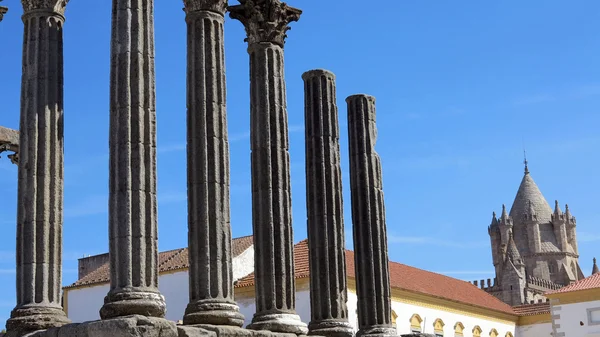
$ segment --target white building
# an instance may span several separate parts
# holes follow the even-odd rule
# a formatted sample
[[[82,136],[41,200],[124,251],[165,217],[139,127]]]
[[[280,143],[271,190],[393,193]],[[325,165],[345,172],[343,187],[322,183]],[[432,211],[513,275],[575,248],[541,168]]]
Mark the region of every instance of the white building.
[[[553,336],[580,337],[600,337],[600,273],[597,272],[589,277],[556,291],[545,294],[550,299],[551,311],[553,319]],[[597,271],[596,263],[594,263],[595,271]]]
[[[551,336],[553,331],[549,303],[532,304],[513,308],[471,283],[390,261],[390,277],[392,300],[392,320],[400,335],[416,331],[445,336],[484,337],[532,337]],[[68,316],[74,323],[99,319],[99,310],[109,289],[109,269],[108,254],[80,259],[80,280],[64,288],[64,306]],[[160,272],[159,289],[166,298],[167,308],[166,318],[175,321],[181,320],[188,302],[188,252],[186,248],[160,253],[159,268]],[[249,324],[255,311],[254,297],[253,256],[252,236],[233,240],[233,259],[236,300],[246,319],[245,324]],[[295,245],[296,308],[303,321],[310,322],[309,270],[308,265],[308,241],[304,240]],[[348,307],[350,324],[357,326],[354,256],[352,251],[347,251],[346,258],[348,277]]]

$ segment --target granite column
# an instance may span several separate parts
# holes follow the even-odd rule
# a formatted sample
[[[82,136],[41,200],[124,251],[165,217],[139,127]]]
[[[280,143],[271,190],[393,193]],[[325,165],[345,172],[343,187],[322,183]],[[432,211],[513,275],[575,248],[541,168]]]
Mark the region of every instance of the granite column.
[[[336,100],[335,74],[325,70],[312,70],[303,74],[305,89],[305,117],[307,224],[309,252],[311,320],[308,334],[332,337],[353,336],[352,328],[348,321],[347,300],[347,289],[341,170],[340,159],[338,112]]]
[[[374,148],[377,136],[375,106],[375,98],[367,95],[353,95],[346,99],[348,110],[349,146],[350,166],[351,198],[357,291],[358,303],[359,330],[356,336],[395,336],[396,332],[391,323],[391,305],[389,264],[381,165],[379,157]]]
[[[110,290],[100,311],[101,318],[105,319],[135,314],[163,318],[166,307],[164,299],[158,289],[158,249],[156,183],[156,117],[155,90],[153,0],[112,0],[112,11],[110,79],[109,192],[109,241],[110,263]]]
[[[227,6],[226,0],[185,0],[187,32],[187,141],[188,209],[189,284],[190,300],[183,319],[184,324],[206,324],[235,326],[242,327],[244,318],[234,300],[232,262],[230,216],[230,199],[229,148],[227,132],[226,99],[223,28],[224,16]]]
[[[24,14],[23,67],[21,89],[21,100],[18,175],[17,242],[16,248],[17,290],[17,304],[6,324],[9,336],[19,336],[32,331],[60,326],[69,323],[61,304],[63,201],[64,182],[63,99],[63,36],[64,12],[68,1],[62,0],[38,1],[23,1]]]
[[[253,213],[252,217],[255,252],[255,268],[256,312],[248,328],[286,333],[307,334],[306,324],[302,323],[295,309],[295,290],[291,204],[290,168],[286,92],[284,77],[284,62],[283,51],[285,32],[289,29],[288,24],[299,19],[301,11],[276,0],[240,0],[241,5],[229,7],[230,17],[241,21],[246,28],[248,47],[250,58],[250,90],[252,202]]]

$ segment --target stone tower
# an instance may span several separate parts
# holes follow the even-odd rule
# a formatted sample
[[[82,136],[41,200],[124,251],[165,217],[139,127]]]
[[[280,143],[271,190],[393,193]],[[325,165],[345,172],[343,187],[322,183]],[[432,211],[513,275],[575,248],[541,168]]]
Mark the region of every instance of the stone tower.
[[[578,262],[578,250],[576,236],[576,222],[567,205],[563,214],[557,200],[553,211],[530,174],[526,161],[524,175],[509,213],[504,205],[499,219],[494,212],[488,231],[490,236],[493,260],[496,276],[493,284],[488,280],[487,287],[481,280],[481,287],[508,304],[517,305],[545,301],[543,294],[547,291],[559,288],[584,278]]]

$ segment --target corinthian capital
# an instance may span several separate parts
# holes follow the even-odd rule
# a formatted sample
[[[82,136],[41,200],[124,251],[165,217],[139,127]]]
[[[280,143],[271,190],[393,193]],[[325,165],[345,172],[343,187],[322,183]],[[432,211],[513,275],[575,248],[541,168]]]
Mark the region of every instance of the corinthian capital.
[[[240,21],[245,27],[247,35],[246,41],[250,44],[262,42],[269,42],[283,46],[287,37],[286,32],[290,29],[289,23],[299,20],[302,11],[277,0],[239,0],[241,4],[229,7],[230,17]]]
[[[64,16],[65,9],[67,4],[69,0],[21,0],[25,14],[32,11],[39,10],[43,10],[59,14]]]
[[[189,14],[196,11],[209,11],[224,15],[227,9],[227,0],[184,0],[185,12]]]

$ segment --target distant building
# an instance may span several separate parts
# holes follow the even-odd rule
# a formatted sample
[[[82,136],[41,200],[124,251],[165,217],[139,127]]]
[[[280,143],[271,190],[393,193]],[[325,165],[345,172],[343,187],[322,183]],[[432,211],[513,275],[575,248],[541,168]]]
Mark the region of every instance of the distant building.
[[[400,335],[416,331],[443,336],[485,337],[489,336],[504,337],[538,337],[536,334],[516,334],[522,321],[536,327],[533,331],[545,330],[547,336],[551,331],[549,308],[546,302],[545,312],[536,307],[538,315],[522,316],[510,306],[468,282],[390,261],[390,278],[392,301],[392,320]],[[80,322],[99,319],[99,310],[109,289],[109,272],[108,255],[104,254],[80,259],[80,280],[64,288],[64,306],[69,318],[76,322]],[[167,308],[166,318],[173,321],[181,320],[188,301],[188,251],[184,248],[160,253],[160,268],[159,289],[166,298]],[[246,320],[246,325],[250,322],[255,311],[254,268],[252,237],[233,239],[233,262],[235,285],[235,297]],[[310,322],[309,270],[308,265],[308,243],[305,239],[294,246],[296,289],[296,310],[304,322]],[[348,286],[348,299],[349,321],[357,329],[357,303],[354,266],[354,252],[346,251]]]
[[[493,260],[496,276],[493,284],[488,283],[484,289],[506,303],[515,306],[546,301],[545,293],[561,288],[584,278],[578,260],[579,256],[577,242],[575,217],[571,213],[567,204],[562,212],[557,200],[553,211],[531,176],[526,163],[525,173],[509,213],[503,205],[501,216],[497,218],[494,212],[488,231],[490,236]]]

